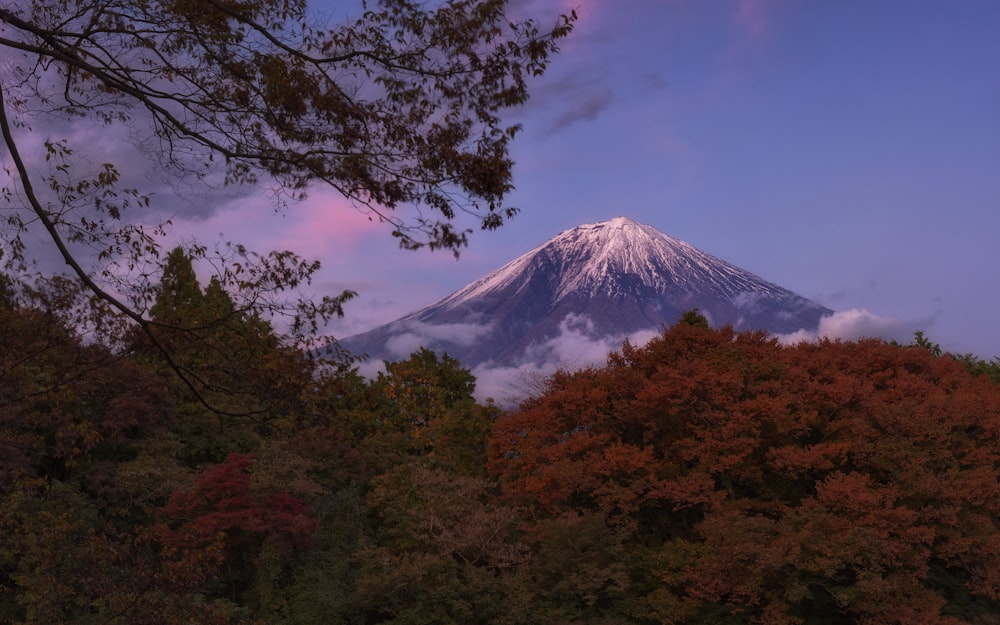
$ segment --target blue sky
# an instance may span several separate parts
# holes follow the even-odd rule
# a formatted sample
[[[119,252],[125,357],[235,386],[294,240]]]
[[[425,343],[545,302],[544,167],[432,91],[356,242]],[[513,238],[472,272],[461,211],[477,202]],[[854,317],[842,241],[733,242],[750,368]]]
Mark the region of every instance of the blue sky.
[[[522,213],[496,232],[475,232],[459,261],[447,253],[398,250],[386,224],[373,223],[329,190],[315,189],[308,200],[278,215],[264,193],[230,197],[179,190],[164,183],[154,190],[153,203],[174,218],[173,239],[235,240],[255,249],[291,249],[325,264],[313,291],[319,296],[349,288],[361,293],[331,330],[340,337],[363,331],[427,305],[508,262],[568,228],[625,214],[840,312],[866,310],[895,332],[922,329],[946,350],[1000,356],[1000,37],[1000,1],[984,0],[514,0],[513,12],[546,21],[575,7],[579,25],[534,88],[532,101],[507,117],[525,127],[513,146],[516,191],[508,198]],[[125,153],[126,136],[88,126],[64,130],[106,157]],[[155,165],[119,157],[129,176],[155,178]]]
[[[574,225],[628,215],[838,311],[862,309],[922,330],[948,350],[1000,356],[1000,3],[991,0],[907,1],[678,0],[661,1],[521,2],[521,9],[543,17],[575,5],[581,21],[524,109],[510,115],[526,128],[514,146],[516,190],[509,199],[523,212],[497,232],[475,234],[463,257],[397,250],[383,228],[369,227],[347,208],[338,221],[351,235],[317,240],[312,251],[325,259],[327,288],[350,287],[362,293],[336,331],[350,334],[427,305]]]

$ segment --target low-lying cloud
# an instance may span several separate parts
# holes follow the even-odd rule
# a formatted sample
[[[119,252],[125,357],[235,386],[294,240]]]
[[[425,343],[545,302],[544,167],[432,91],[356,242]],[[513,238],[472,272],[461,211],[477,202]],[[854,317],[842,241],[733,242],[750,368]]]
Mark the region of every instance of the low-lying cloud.
[[[603,365],[610,353],[620,349],[626,340],[636,346],[642,346],[660,333],[660,329],[652,328],[628,334],[600,335],[592,319],[585,315],[569,314],[561,321],[557,334],[549,339],[529,345],[513,365],[498,365],[491,361],[477,366],[471,370],[477,381],[475,396],[480,402],[490,399],[503,406],[512,406],[543,391],[547,379],[558,370],[572,370]],[[933,319],[910,320],[878,315],[863,309],[852,309],[833,313],[821,319],[817,329],[812,331],[802,330],[793,333],[776,336],[782,344],[789,345],[823,339],[851,341],[866,338],[879,338],[907,343],[916,330],[926,328]],[[488,336],[492,329],[490,324],[461,323],[436,325],[415,321],[407,321],[407,331],[392,338],[387,344],[396,359],[404,359],[424,345],[430,348],[440,347],[444,342],[468,346]],[[381,361],[364,363],[362,374],[372,377],[384,369]]]
[[[784,344],[794,344],[799,342],[816,340],[821,338],[846,340],[850,341],[866,338],[879,338],[907,343],[916,330],[924,329],[933,319],[913,320],[909,321],[894,317],[880,316],[863,309],[850,309],[837,312],[821,318],[818,327],[815,331],[800,330],[792,334],[778,335],[779,340]]]
[[[386,342],[386,347],[394,357],[404,359],[424,345],[431,348],[442,342],[446,342],[462,346],[469,346],[489,334],[493,328],[492,324],[461,323],[443,324],[430,324],[416,320],[405,321],[405,332],[394,336]]]
[[[482,401],[490,397],[502,405],[512,405],[520,402],[542,389],[545,380],[558,370],[573,370],[604,363],[611,352],[621,348],[626,339],[634,345],[643,345],[660,333],[655,328],[628,334],[598,335],[593,322],[589,317],[570,313],[560,322],[558,335],[541,343],[534,343],[527,348],[522,358],[512,366],[496,366],[490,362],[479,365],[472,371],[477,380],[476,398]]]
[[[583,315],[568,315],[560,324],[558,335],[540,344],[534,344],[528,348],[522,361],[514,366],[498,367],[486,362],[472,370],[477,379],[477,400],[492,398],[502,405],[513,405],[542,390],[546,379],[558,370],[572,370],[593,365],[601,365],[612,351],[619,350],[626,339],[634,345],[641,346],[659,334],[659,330],[651,329],[631,334],[596,336],[593,321]],[[926,328],[933,319],[910,320],[878,315],[863,309],[851,309],[823,317],[815,331],[800,330],[794,333],[776,336],[780,342],[787,345],[824,338],[835,340],[856,340],[864,338],[879,338],[907,343],[916,330]]]

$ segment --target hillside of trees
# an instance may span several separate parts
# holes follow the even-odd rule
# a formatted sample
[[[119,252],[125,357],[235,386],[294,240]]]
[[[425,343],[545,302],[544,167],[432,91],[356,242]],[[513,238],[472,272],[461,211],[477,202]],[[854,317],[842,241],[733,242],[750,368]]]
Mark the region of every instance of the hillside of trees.
[[[126,0],[35,0],[0,3],[0,41],[6,78],[0,85],[0,138],[5,152],[0,260],[0,624],[171,625],[695,624],[999,624],[1000,615],[1000,362],[946,354],[921,334],[909,347],[873,341],[782,346],[763,335],[712,329],[694,312],[643,348],[625,345],[601,367],[557,374],[516,411],[474,401],[475,378],[454,359],[422,350],[366,381],[342,353],[325,362],[307,344],[353,293],[314,299],[301,292],[320,267],[290,251],[261,254],[225,239],[216,246],[214,278],[200,284],[191,257],[209,258],[207,241],[167,253],[172,194],[191,187],[194,204],[221,188],[247,194],[270,191],[277,208],[324,189],[389,227],[402,248],[464,249],[472,223],[493,231],[514,216],[512,142],[522,127],[506,115],[522,105],[578,19],[575,13],[519,18],[521,10],[554,8],[496,0],[354,2],[321,16],[304,0],[137,2]],[[56,253],[70,277],[39,277]]]
[[[694,312],[644,347],[625,345],[602,366],[554,375],[539,394],[511,412],[474,401],[475,378],[455,360],[422,349],[373,380],[362,379],[348,362],[325,364],[279,341],[267,320],[237,308],[219,283],[199,284],[188,257],[178,250],[170,255],[151,316],[152,333],[114,329],[83,307],[74,283],[52,279],[30,288],[2,281],[0,291],[0,622],[16,624],[357,624],[767,623],[772,624],[1000,624],[1000,363],[944,354],[923,336],[907,347],[875,340],[782,345],[763,334],[713,330]]]

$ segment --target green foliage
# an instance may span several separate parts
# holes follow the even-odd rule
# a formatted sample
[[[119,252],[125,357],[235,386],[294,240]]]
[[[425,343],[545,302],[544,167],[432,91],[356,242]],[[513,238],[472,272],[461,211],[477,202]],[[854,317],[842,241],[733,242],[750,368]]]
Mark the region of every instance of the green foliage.
[[[169,256],[164,268],[154,304],[149,332],[134,333],[131,346],[141,360],[165,377],[180,373],[174,392],[183,399],[174,412],[173,433],[182,445],[180,456],[190,465],[221,462],[229,451],[252,452],[275,428],[290,427],[287,414],[303,411],[304,389],[311,385],[317,372],[317,363],[300,350],[284,344],[269,324],[251,311],[238,309],[219,281],[213,278],[203,290],[196,277],[191,254],[178,247]]]
[[[569,512],[533,523],[526,537],[531,543],[531,558],[526,567],[531,591],[531,617],[533,623],[595,623],[624,622],[621,602],[628,594],[630,587],[628,552],[624,544],[626,534],[617,528],[609,528],[602,515],[589,512]]]
[[[509,599],[521,580],[513,575],[527,556],[527,548],[512,538],[519,512],[514,508],[492,503],[490,484],[485,479],[457,474],[421,461],[412,461],[374,479],[366,504],[375,532],[370,546],[353,554],[359,573],[356,585],[355,606],[369,623],[413,624],[437,622],[475,623],[482,624],[521,622],[525,617]]]
[[[193,397],[157,356],[133,336],[134,352],[122,353],[79,335],[77,299],[59,283],[27,293],[13,284],[0,318],[0,621],[21,624],[71,623],[345,625],[464,623],[499,625],[578,623],[932,623],[994,625],[1000,609],[1000,481],[1000,388],[980,361],[936,352],[930,342],[905,347],[876,341],[783,345],[763,334],[711,329],[692,316],[640,349],[627,344],[603,366],[555,374],[542,394],[510,413],[473,401],[474,377],[455,360],[422,349],[369,382],[348,366],[320,368],[283,347],[264,322],[237,308],[220,284],[198,285],[188,254],[172,255],[156,311],[162,340],[171,342],[179,363],[214,383],[203,390],[233,413],[211,411]],[[281,401],[225,393],[225,386],[264,372],[273,379],[254,391]]]
[[[14,305],[0,309],[0,417],[0,492],[13,488],[43,485],[54,480],[80,480],[97,495],[103,490],[104,473],[117,463],[132,458],[145,440],[165,424],[169,403],[163,382],[132,362],[121,358],[102,345],[88,344],[61,320],[59,311],[31,306]]]
[[[416,456],[433,455],[439,459],[445,459],[467,471],[483,471],[487,436],[498,411],[492,406],[478,406],[472,396],[475,386],[475,378],[454,359],[446,355],[440,357],[432,351],[422,348],[407,359],[386,364],[386,372],[382,373],[369,385],[365,407],[351,412],[348,420],[351,438],[365,455],[368,464],[375,473],[381,473]]]
[[[227,184],[272,186],[281,197],[302,198],[314,184],[327,184],[390,226],[403,248],[441,248],[458,253],[470,232],[453,223],[458,213],[474,214],[484,229],[496,229],[518,210],[504,203],[513,183],[509,144],[520,128],[503,121],[502,113],[527,101],[529,79],[541,75],[576,18],[571,12],[543,30],[535,21],[511,19],[506,1],[460,0],[428,5],[399,0],[364,3],[340,25],[316,24],[304,1],[162,2],[39,0],[0,8],[0,47],[12,76],[0,89],[0,129],[7,159],[0,306],[0,621],[13,623],[188,624],[359,622],[531,622],[521,570],[525,555],[517,537],[520,509],[496,502],[497,484],[485,474],[486,443],[500,410],[473,402],[474,378],[454,360],[421,351],[369,384],[345,363],[315,362],[316,335],[354,293],[314,299],[296,296],[320,267],[286,250],[259,255],[233,243],[215,250],[213,278],[201,285],[195,268],[210,255],[200,244],[164,253],[159,244],[170,223],[147,226],[130,221],[130,210],[153,208],[150,194],[124,185],[117,165],[98,161],[86,148],[29,132],[39,113],[127,132],[178,183],[222,179]],[[73,277],[26,279],[33,260],[24,241],[39,237],[53,242]],[[44,155],[42,166],[30,169],[21,152]],[[411,522],[425,529],[407,538]]]
[[[96,554],[94,530],[98,526],[93,509],[74,489],[56,483],[39,497],[24,493],[10,493],[0,501],[3,513],[0,517],[0,533],[5,537],[0,548],[0,565],[6,577],[19,591],[11,597],[9,584],[3,587],[4,600],[0,604],[5,611],[0,617],[3,622],[44,623],[72,622],[88,609],[89,598],[94,595],[101,555]]]
[[[918,330],[914,334],[912,346],[919,348],[928,350],[935,357],[941,356],[943,352],[939,344],[933,342],[926,337],[922,331]]]
[[[995,382],[1000,383],[1000,357],[995,357],[989,361],[984,360],[971,353],[961,354],[944,353],[940,346],[927,338],[922,331],[916,331],[914,335],[914,339],[910,346],[926,349],[935,357],[945,356],[956,359],[963,364],[970,373],[977,376],[983,376]]]
[[[157,323],[196,327],[210,322],[217,317],[197,314],[203,312],[208,312],[203,304],[205,298],[195,273],[191,257],[182,247],[176,247],[166,256],[159,287],[155,302],[149,311],[151,316]]]
[[[430,420],[426,416],[418,414],[430,407],[451,407],[460,402],[471,400],[475,387],[475,379],[467,369],[461,367],[455,359],[445,354],[440,359],[436,353],[426,348],[421,348],[406,360],[386,363],[386,373],[380,374],[373,385],[373,389],[390,399],[397,400],[394,404],[397,411],[404,412],[409,409],[414,420]]]
[[[704,329],[709,329],[709,324],[707,318],[698,311],[698,309],[694,309],[684,313],[678,322],[678,323],[682,323],[687,325]]]
[[[0,272],[0,310],[8,308],[13,305],[14,290],[11,278],[3,272]]]
[[[979,376],[983,376],[996,383],[1000,383],[1000,357],[995,357],[989,361],[983,360],[972,354],[967,354],[955,357],[965,365],[968,371],[974,375]]]

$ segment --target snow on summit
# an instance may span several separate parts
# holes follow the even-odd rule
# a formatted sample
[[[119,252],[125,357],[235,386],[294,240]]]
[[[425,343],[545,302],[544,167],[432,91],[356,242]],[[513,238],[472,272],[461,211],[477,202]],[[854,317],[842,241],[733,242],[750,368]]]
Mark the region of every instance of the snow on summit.
[[[602,341],[606,351],[619,347],[624,337],[650,336],[696,307],[716,326],[731,324],[737,329],[759,329],[781,334],[815,330],[821,318],[832,311],[655,229],[622,216],[606,221],[581,225],[561,233],[504,266],[435,303],[388,324],[341,342],[352,352],[369,354],[372,359],[399,360],[421,346],[450,354],[470,369],[480,365],[513,367],[574,353],[569,342]]]
[[[640,284],[659,293],[665,293],[672,289],[686,292],[711,291],[717,294],[735,297],[744,292],[778,293],[782,289],[647,225],[640,224],[626,217],[617,217],[608,221],[582,225],[565,231],[496,271],[445,298],[439,304],[457,306],[466,301],[508,286],[520,280],[525,281],[533,271],[558,271],[559,282],[552,292],[557,301],[570,294],[587,293],[595,297],[601,294],[612,296],[628,290],[629,285]]]

